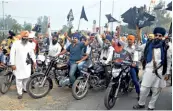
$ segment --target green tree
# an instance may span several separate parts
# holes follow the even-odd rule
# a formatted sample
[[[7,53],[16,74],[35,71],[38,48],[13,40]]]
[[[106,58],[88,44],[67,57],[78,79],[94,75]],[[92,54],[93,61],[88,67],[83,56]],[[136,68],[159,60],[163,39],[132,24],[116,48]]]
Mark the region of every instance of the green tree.
[[[32,24],[24,22],[23,29],[29,31],[30,32],[32,28]]]
[[[13,25],[11,29],[15,34],[21,33],[19,32],[22,30],[22,26],[18,23],[17,23]]]
[[[37,20],[37,24],[40,25],[41,25],[41,33],[44,34],[47,32],[48,18],[47,16],[40,16]]]

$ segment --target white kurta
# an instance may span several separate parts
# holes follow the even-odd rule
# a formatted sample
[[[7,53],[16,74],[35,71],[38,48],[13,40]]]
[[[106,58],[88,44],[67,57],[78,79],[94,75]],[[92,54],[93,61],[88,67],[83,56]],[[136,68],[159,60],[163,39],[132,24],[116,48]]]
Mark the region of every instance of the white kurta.
[[[49,44],[49,51],[48,55],[51,56],[55,57],[56,56],[60,53],[62,48],[60,44],[58,42],[54,45],[53,46],[52,41],[51,30],[49,27],[48,31],[49,35],[50,46]]]
[[[147,87],[163,88],[166,87],[166,81],[164,80],[164,76],[162,74],[163,68],[162,66],[159,70],[158,68],[158,73],[161,78],[161,79],[157,77],[155,73],[152,73],[153,69],[153,59],[151,62],[146,64],[146,67],[143,74],[145,75],[143,75],[142,84],[140,85]],[[170,47],[167,52],[167,70],[166,74],[170,74],[170,71],[169,73],[171,66],[170,68],[172,60],[171,57],[171,55],[172,51]],[[161,51],[159,47],[158,49],[154,49],[155,59],[156,62],[157,64],[158,67],[161,61]],[[143,45],[143,50],[145,46],[146,45]]]
[[[114,51],[114,49],[111,45],[107,51],[103,51],[102,49],[100,57],[100,62],[107,64],[109,64],[110,61],[111,63]],[[101,47],[103,46],[103,42],[100,36],[101,35],[97,35],[96,37]],[[103,57],[106,57],[107,59],[108,60],[103,60]]]
[[[23,45],[21,42],[21,40],[17,40],[19,41],[14,42],[12,48],[11,47],[10,58],[10,63],[11,65],[15,65],[16,67],[16,71],[15,69],[14,73],[16,77],[16,79],[25,79],[30,77],[31,73],[31,64],[28,64],[26,63],[27,57],[28,52],[30,56],[34,62],[36,62],[35,57],[34,51],[31,43],[28,42],[26,45]]]

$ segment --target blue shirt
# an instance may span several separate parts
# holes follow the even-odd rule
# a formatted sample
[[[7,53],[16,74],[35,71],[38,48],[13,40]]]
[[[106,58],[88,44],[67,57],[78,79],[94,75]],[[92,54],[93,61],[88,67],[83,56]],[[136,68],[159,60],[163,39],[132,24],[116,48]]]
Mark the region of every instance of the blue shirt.
[[[86,45],[82,42],[78,42],[80,43],[77,43],[74,47],[73,44],[71,44],[68,46],[66,50],[69,52],[70,52],[70,59],[69,57],[70,63],[75,63],[77,61],[81,60],[83,55],[83,49],[85,46]]]
[[[0,56],[0,63],[6,63],[6,57],[1,51]]]

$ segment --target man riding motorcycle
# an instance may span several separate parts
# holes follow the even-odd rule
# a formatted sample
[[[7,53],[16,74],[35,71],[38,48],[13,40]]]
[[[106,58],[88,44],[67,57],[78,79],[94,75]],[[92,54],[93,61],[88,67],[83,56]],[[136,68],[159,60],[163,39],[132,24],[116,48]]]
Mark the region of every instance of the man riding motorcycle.
[[[71,43],[68,47],[59,54],[57,56],[65,54],[66,52],[70,52],[69,63],[70,69],[69,73],[70,79],[71,84],[73,84],[76,78],[75,77],[75,73],[77,69],[78,65],[82,60],[83,59],[82,56],[82,52],[84,47],[91,43],[91,41],[81,42],[79,40],[79,36],[76,36],[72,37],[72,39],[69,37],[68,37],[67,33],[64,34],[65,36]]]
[[[107,66],[105,66],[106,80],[107,78],[106,82],[106,86],[108,86],[109,82],[110,76],[109,72],[108,72],[110,69],[111,68],[109,64],[112,60],[113,55],[114,51],[114,49],[111,44],[112,40],[112,37],[110,35],[104,36],[106,35],[102,35],[102,39],[99,35],[96,35],[96,37],[99,43],[102,48],[101,54],[100,57],[100,62],[105,65]],[[105,57],[106,59],[107,60],[104,59]]]
[[[131,35],[128,35],[127,38],[128,44],[124,42],[121,40],[120,39],[119,44],[123,46],[123,48],[131,54],[131,58],[132,56],[134,60],[135,56],[134,58],[135,49],[135,45],[134,44],[135,40],[135,36]],[[137,99],[139,99],[140,92],[140,88],[138,80],[138,73],[139,69],[138,68],[137,63],[133,63],[135,64],[132,64],[130,71],[130,73],[133,83],[134,83],[137,95]]]
[[[48,55],[51,56],[55,57],[56,56],[60,53],[62,48],[60,44],[58,42],[58,37],[55,35],[54,34],[52,38],[50,27],[50,23],[48,26],[49,39],[50,43],[49,47],[49,51]]]
[[[81,60],[79,61],[78,62],[78,69],[81,70],[83,66],[87,61],[89,58],[91,52],[91,48],[89,44],[88,46],[85,46],[83,50],[83,56]],[[80,41],[85,43],[87,39],[85,38],[87,37],[81,37],[81,40]]]

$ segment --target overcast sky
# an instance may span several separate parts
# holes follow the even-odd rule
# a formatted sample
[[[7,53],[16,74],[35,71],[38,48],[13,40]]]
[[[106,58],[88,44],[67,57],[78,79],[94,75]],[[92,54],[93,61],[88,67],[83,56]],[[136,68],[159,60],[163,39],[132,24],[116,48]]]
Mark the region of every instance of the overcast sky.
[[[89,21],[87,22],[83,20],[81,20],[80,30],[81,29],[90,29],[92,28],[93,20],[97,20],[96,21],[97,26],[99,23],[99,12],[100,0],[3,0],[9,2],[4,5],[5,7],[5,14],[8,15],[10,14],[14,18],[20,23],[23,25],[24,21],[34,24],[37,22],[37,18],[40,16],[50,16],[51,26],[53,30],[57,30],[61,28],[63,24],[64,25],[67,24],[67,13],[68,15],[70,9],[73,9],[74,19],[73,23],[75,28],[79,27],[78,26],[80,14],[81,14],[82,6],[84,6],[87,17]],[[145,3],[148,7],[149,5],[151,0],[114,0],[114,10],[113,17],[118,20],[121,20],[120,15],[124,13],[125,11],[134,6],[135,6],[139,7],[144,5]],[[101,0],[102,2],[102,8],[101,23],[102,27],[107,21],[105,14],[109,14],[112,13],[113,0]],[[2,4],[0,4],[0,15],[2,18]],[[170,1],[172,0],[165,0],[167,5]],[[158,1],[160,0],[156,0],[156,3],[160,2]],[[116,23],[113,27],[115,28]],[[2,0],[0,0],[1,3]]]

